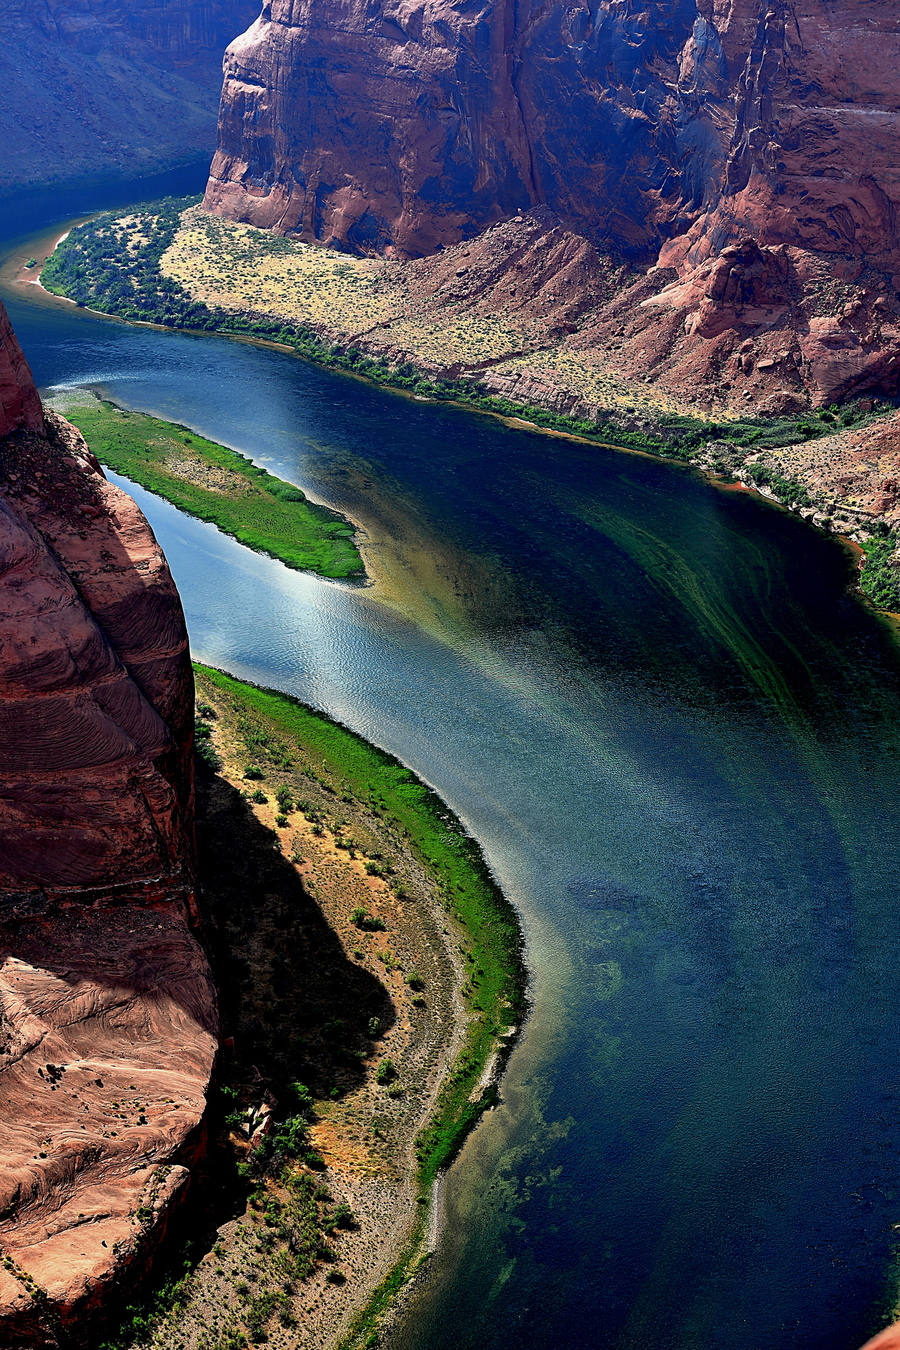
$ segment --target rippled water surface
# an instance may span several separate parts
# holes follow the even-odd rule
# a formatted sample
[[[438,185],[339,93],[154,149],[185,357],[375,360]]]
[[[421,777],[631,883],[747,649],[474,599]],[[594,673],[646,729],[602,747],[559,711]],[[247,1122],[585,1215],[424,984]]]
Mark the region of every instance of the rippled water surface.
[[[198,657],[311,700],[400,756],[438,789],[466,821],[524,918],[533,973],[534,1014],[510,1064],[502,1103],[473,1136],[447,1182],[445,1241],[397,1336],[397,1350],[645,1350],[851,1350],[878,1324],[895,1296],[893,1224],[900,1224],[900,1011],[896,991],[900,936],[897,908],[900,669],[894,637],[846,593],[853,565],[839,546],[749,495],[719,490],[679,467],[544,436],[384,393],[248,343],[138,329],[12,296],[8,305],[40,384],[87,383],[237,447],[362,523],[373,585],[353,588],[286,571],[135,489],[172,562]]]

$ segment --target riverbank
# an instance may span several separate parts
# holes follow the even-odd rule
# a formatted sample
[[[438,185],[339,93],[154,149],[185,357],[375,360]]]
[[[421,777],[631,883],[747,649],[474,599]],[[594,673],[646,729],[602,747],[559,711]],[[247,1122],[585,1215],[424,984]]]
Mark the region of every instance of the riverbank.
[[[635,278],[592,249],[570,258],[571,240],[550,223],[520,217],[495,228],[480,240],[411,264],[348,256],[323,247],[298,243],[210,215],[189,199],[168,199],[125,213],[106,212],[74,228],[43,265],[41,280],[47,291],[89,308],[129,320],[272,341],[327,367],[359,375],[379,385],[592,438],[609,444],[687,459],[726,423],[729,436],[739,444],[783,445],[823,434],[819,421],[807,408],[759,414],[712,404],[698,416],[694,396],[679,399],[676,393],[617,372],[614,343],[602,348],[557,350],[603,303],[624,295]],[[529,273],[523,258],[522,230],[541,259],[531,285],[539,291],[526,302],[523,293]]]
[[[294,242],[209,215],[183,201],[171,200],[124,215],[106,214],[72,232],[41,273],[51,291],[130,320],[209,330],[276,343],[310,360],[414,397],[435,399],[596,444],[677,459],[720,478],[740,480],[824,529],[850,538],[868,552],[859,587],[874,604],[891,611],[900,608],[900,535],[880,503],[896,501],[900,452],[882,449],[876,457],[861,455],[870,481],[861,495],[857,489],[860,465],[839,453],[837,471],[822,477],[816,446],[834,462],[834,433],[895,430],[892,403],[866,398],[837,407],[760,414],[710,406],[707,419],[641,380],[620,382],[609,364],[617,345],[604,347],[604,377],[588,388],[579,382],[589,353],[567,351],[563,380],[558,350],[546,380],[496,378],[505,366],[531,361],[538,350],[545,365],[584,308],[622,292],[633,280],[599,255],[570,257],[571,243],[554,239],[559,230],[536,225],[542,268],[559,249],[559,274],[572,282],[574,309],[541,315],[512,302],[524,285],[520,235],[532,228],[526,220],[508,222],[464,250],[448,274],[446,258],[399,265]],[[439,300],[453,310],[444,315],[415,293],[428,265],[442,270]],[[518,402],[524,391],[535,402]]]
[[[353,541],[355,527],[331,509],[309,501],[300,489],[268,473],[237,452],[204,438],[188,428],[119,407],[82,388],[57,393],[48,404],[78,427],[100,462],[150,490],[188,514],[212,523],[251,549],[279,559],[289,567],[337,579],[365,575],[362,559]]]
[[[108,1350],[139,1344],[158,1350],[201,1350],[211,1344],[234,1347],[265,1338],[274,1347],[351,1345],[368,1335],[426,1251],[429,1198],[435,1177],[494,1098],[494,1082],[524,1012],[525,975],[517,920],[471,841],[442,802],[398,762],[338,724],[287,697],[197,665],[200,756],[198,831],[204,928],[220,994],[223,1046],[219,1092],[211,1110],[212,1152],[230,1195],[217,1196],[218,1215],[206,1223],[208,1252],[163,1297],[132,1310],[121,1333],[106,1342]]]

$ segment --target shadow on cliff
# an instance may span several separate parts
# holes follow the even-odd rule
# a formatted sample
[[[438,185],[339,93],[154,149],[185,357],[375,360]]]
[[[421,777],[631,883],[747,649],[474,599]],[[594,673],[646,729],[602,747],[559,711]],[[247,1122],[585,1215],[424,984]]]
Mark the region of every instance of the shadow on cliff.
[[[219,996],[224,1050],[221,1077],[241,1084],[264,1086],[289,1109],[292,1083],[303,1082],[318,1096],[339,1096],[361,1083],[365,1074],[361,1059],[370,1053],[369,1024],[375,1018],[384,1030],[394,1021],[394,1010],[385,987],[349,959],[292,865],[276,850],[271,830],[261,825],[237,789],[198,768],[197,829],[204,939],[211,960]]]

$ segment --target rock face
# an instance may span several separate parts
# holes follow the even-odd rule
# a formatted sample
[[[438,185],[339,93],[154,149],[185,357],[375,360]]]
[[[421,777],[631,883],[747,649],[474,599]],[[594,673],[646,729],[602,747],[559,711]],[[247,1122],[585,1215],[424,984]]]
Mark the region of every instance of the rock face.
[[[0,389],[6,435],[0,441],[0,1339],[5,1346],[54,1346],[86,1334],[84,1317],[160,1237],[196,1149],[216,1043],[215,999],[205,958],[190,928],[194,905],[192,741],[193,687],[180,601],[159,546],[133,500],[107,482],[76,429],[50,414],[45,427],[23,361],[16,384]],[[4,314],[4,355],[16,351]]]
[[[267,0],[261,18],[228,49],[216,155],[205,205],[223,216],[348,250],[410,260],[468,240],[525,208],[550,207],[566,230],[642,270],[657,265],[673,285],[659,301],[640,295],[656,312],[642,317],[661,352],[690,339],[685,378],[708,366],[716,403],[721,335],[731,332],[728,361],[744,341],[777,332],[778,360],[796,360],[802,378],[769,382],[771,392],[823,402],[868,388],[895,392],[900,368],[894,310],[900,279],[900,157],[900,9],[857,0],[839,6],[820,0],[789,8],[758,0],[679,0],[679,4],[602,0],[593,6],[527,3],[463,6],[444,0]],[[598,314],[593,337],[610,336]]]
[[[535,3],[462,6],[443,0],[267,0],[261,18],[227,51],[219,145],[206,202],[218,210],[281,231],[410,257],[479,231],[523,206],[547,204],[570,226],[646,265],[666,245],[663,264],[699,263],[739,237],[861,257],[890,268],[900,266],[894,208],[900,200],[900,169],[895,150],[900,122],[900,13],[892,6],[812,0],[791,10],[758,0],[686,0],[640,6],[609,0],[587,7]]]
[[[42,406],[30,372],[5,310],[0,303],[0,437],[21,427],[33,431],[42,431],[44,424]]]
[[[0,121],[4,129],[4,152],[0,169],[0,188],[113,172],[141,173],[208,152],[213,140],[223,49],[260,11],[256,0],[75,0],[9,0],[4,6],[4,42],[0,57]]]

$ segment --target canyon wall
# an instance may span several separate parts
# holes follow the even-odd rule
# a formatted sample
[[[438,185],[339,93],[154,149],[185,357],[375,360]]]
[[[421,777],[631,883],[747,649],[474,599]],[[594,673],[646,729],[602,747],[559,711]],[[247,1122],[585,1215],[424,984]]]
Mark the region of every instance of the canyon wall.
[[[900,122],[900,5],[861,0],[838,6],[826,0],[804,0],[794,7],[762,0],[680,0],[638,5],[629,0],[574,4],[454,4],[444,0],[267,0],[260,19],[228,48],[217,154],[207,196],[210,209],[284,233],[402,257],[421,255],[480,231],[524,206],[547,205],[571,228],[645,266],[664,247],[664,264],[698,263],[748,232],[762,244],[787,243],[900,268],[895,212],[900,196],[900,169],[895,149]]]
[[[159,1240],[201,1145],[200,1130],[216,1043],[216,1004],[206,960],[193,933],[194,889],[192,738],[193,682],[181,604],[160,548],[134,501],[108,482],[77,431],[55,415],[43,417],[36,391],[4,312],[0,311],[0,864],[0,1340],[5,1347],[75,1345],[88,1332],[84,1317]]]
[[[222,51],[259,14],[259,0],[74,0],[7,0],[3,10],[5,40],[0,55],[0,120],[4,129],[4,152],[0,166],[0,191],[27,184],[114,173],[138,174],[207,154],[214,143],[216,110],[221,83]]]
[[[572,357],[716,413],[733,404],[775,414],[868,392],[897,393],[900,376],[900,153],[900,3],[756,0],[600,0],[596,3],[457,4],[442,0],[268,0],[259,19],[227,49],[219,134],[204,205],[219,215],[349,251],[411,261],[471,241],[476,251],[498,223],[549,209],[563,231],[634,269],[631,286],[623,272],[621,304],[581,303],[570,344]],[[496,389],[521,402],[539,385],[530,366]]]

